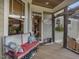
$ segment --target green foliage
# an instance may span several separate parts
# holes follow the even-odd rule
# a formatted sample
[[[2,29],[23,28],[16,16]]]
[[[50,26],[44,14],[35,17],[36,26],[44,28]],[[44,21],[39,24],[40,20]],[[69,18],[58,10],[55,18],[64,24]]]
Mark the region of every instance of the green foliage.
[[[59,26],[54,29],[59,32],[63,32],[64,30],[65,29],[61,26]]]

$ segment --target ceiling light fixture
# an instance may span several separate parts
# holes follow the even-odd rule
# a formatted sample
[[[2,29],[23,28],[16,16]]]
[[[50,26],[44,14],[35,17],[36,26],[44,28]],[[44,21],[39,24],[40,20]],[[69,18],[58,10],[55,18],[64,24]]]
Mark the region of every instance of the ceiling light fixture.
[[[48,2],[44,3],[47,5],[50,3]]]

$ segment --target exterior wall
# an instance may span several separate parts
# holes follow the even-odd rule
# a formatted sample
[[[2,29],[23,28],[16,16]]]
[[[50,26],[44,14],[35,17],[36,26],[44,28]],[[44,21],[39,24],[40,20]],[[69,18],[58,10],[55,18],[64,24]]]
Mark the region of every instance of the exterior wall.
[[[3,36],[7,36],[6,40],[7,40],[6,44],[11,41],[17,43],[18,45],[21,45],[22,41],[21,40],[22,38],[21,38],[21,35],[13,35],[13,36],[8,36],[8,16],[9,16],[9,0],[0,0],[0,4],[2,4],[2,1],[4,1],[4,6],[3,5],[0,5],[0,6],[3,6],[4,7],[4,11],[3,12],[4,12],[4,19],[0,19],[0,20],[3,20],[3,22],[0,21],[1,23],[0,23],[0,26],[2,26],[3,28],[0,27],[1,30],[4,30]],[[25,3],[25,20],[24,20],[24,33],[27,33],[29,30],[28,30],[28,25],[29,23],[28,23],[28,16],[30,15],[28,14],[29,12],[28,12],[28,1],[25,0],[22,1]],[[23,43],[26,43],[27,42],[27,37],[28,37],[28,35],[23,35],[24,38],[23,38],[24,42]],[[0,16],[2,17],[3,15]],[[2,31],[0,31],[0,32],[2,32]],[[3,28],[5,28],[3,29]],[[0,55],[1,56],[1,54]],[[0,9],[1,9],[1,8]],[[1,11],[1,10],[0,10]],[[4,22],[4,23],[3,23]],[[3,26],[2,25],[3,25]],[[1,33],[0,33],[1,34]],[[1,48],[0,48],[1,49]],[[1,58],[0,59],[1,59]]]
[[[45,17],[44,12],[48,12],[52,13],[53,11],[52,10],[54,9],[51,9],[39,6],[35,5],[30,6],[32,7],[31,10],[32,8],[32,12],[38,12],[42,14],[42,18],[41,27],[41,42],[43,42],[43,39],[50,37],[51,37],[51,32],[52,34],[51,30],[52,30],[51,24],[46,24],[42,21],[46,20],[43,18]],[[47,29],[50,28],[49,30]],[[49,19],[49,16],[48,17]],[[49,22],[50,22],[50,21],[49,20]],[[47,22],[46,21],[46,23],[47,23]]]
[[[8,36],[8,22],[9,10],[9,0],[4,0],[4,36]]]
[[[27,33],[29,31],[28,26],[29,22],[28,24],[28,18],[29,20],[28,15],[29,17],[28,12],[29,14],[28,9],[28,1],[24,0],[25,4],[25,16],[24,27],[24,33]]]
[[[32,22],[31,19],[32,17],[31,16],[32,11],[39,12],[40,9],[40,12],[42,13],[43,11],[46,11],[49,12],[49,11],[52,12],[52,9],[46,8],[45,7],[40,7],[40,6],[32,5],[31,0],[28,0],[26,1],[26,0],[23,0],[25,2],[25,9],[26,11],[25,11],[25,16],[27,17],[25,18],[25,22],[24,22],[24,33],[27,33],[27,32],[32,32]],[[9,10],[8,9],[9,9],[9,2],[8,2],[9,0],[5,0],[5,6],[4,7],[6,8],[4,9],[5,11],[4,11],[4,34],[5,36],[8,36],[8,15],[9,15]],[[28,6],[28,2],[30,3],[30,11],[28,9],[29,8]],[[28,14],[28,13],[30,13]],[[28,17],[29,16],[29,18]],[[28,20],[29,19],[29,20]]]
[[[6,44],[8,44],[8,42],[14,42],[17,43],[18,45],[21,45],[21,43],[26,43],[27,42],[27,37],[28,37],[28,35],[23,35],[23,39],[24,41],[22,42],[21,38],[22,39],[21,35],[13,35],[13,36],[8,36],[8,16],[9,16],[9,0],[0,0],[0,4],[2,4],[2,1],[4,1],[4,6],[3,5],[0,5],[0,6],[3,6],[4,7],[4,11],[3,12],[4,12],[4,19],[0,19],[0,22],[1,22],[0,25],[1,26],[0,29],[1,29],[0,34],[2,33],[2,30],[5,30],[3,31],[3,36],[7,36],[6,40],[7,41]],[[24,20],[24,33],[27,33],[28,32],[28,25],[29,23],[28,23],[28,1],[25,0],[22,1],[25,3],[25,20]],[[1,15],[1,18],[3,15]],[[2,10],[0,10],[1,12]],[[3,22],[1,22],[3,20]],[[1,27],[3,27],[2,29]],[[1,49],[2,47],[0,48]],[[1,54],[0,55],[1,56]],[[1,57],[0,58],[1,59]],[[0,8],[1,9],[1,8]],[[2,26],[3,25],[3,26]],[[1,44],[0,44],[1,45]]]
[[[4,20],[3,21],[4,17],[4,12],[3,14],[4,10],[4,0],[0,0],[0,36],[4,35],[3,34],[3,22]]]
[[[32,20],[31,22],[32,15],[31,17],[32,13],[31,15],[32,11],[38,12],[38,10],[36,9],[41,8],[40,12],[41,10],[41,12],[46,11],[51,11],[52,13],[52,9],[41,7],[39,5],[39,7],[35,5],[33,6],[31,2],[33,1],[31,0],[22,0],[25,4],[25,15],[24,28],[24,33],[31,32],[32,32]],[[4,0],[5,5],[4,3],[5,6],[4,7],[4,36],[8,36],[8,23],[9,9],[9,0]],[[17,36],[15,36],[11,37],[12,41],[15,37],[15,40]],[[28,5],[29,2],[29,7]],[[28,10],[28,8],[29,8],[29,9]]]
[[[8,22],[9,18],[8,20],[9,12],[9,0],[4,0],[4,36],[8,36]],[[28,8],[27,1],[23,0],[22,0],[25,4],[25,11],[26,9],[25,14],[26,18],[25,16],[24,27],[24,33],[25,33],[29,30],[25,29],[27,28],[28,20],[27,22],[28,18]]]
[[[4,36],[8,36],[8,22],[9,10],[9,0],[4,0],[5,3],[4,6],[5,4],[4,9]],[[27,33],[28,31],[27,27],[28,29],[28,2],[24,0],[22,1],[25,2],[25,15],[24,28],[24,33]]]
[[[4,0],[0,0],[0,59],[2,59],[2,55],[1,57],[2,53],[1,55],[1,48],[2,50],[1,45],[1,38],[3,35],[3,26],[4,16],[3,11],[4,13]]]

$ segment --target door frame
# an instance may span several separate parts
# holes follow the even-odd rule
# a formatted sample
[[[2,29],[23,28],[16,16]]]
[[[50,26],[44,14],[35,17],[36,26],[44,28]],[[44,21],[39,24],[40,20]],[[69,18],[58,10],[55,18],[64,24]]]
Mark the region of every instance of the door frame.
[[[55,18],[61,16],[65,17],[64,18],[64,28],[63,41],[63,47],[66,48],[67,48],[67,36],[68,30],[67,32],[68,28],[68,14],[66,14],[67,12],[67,7],[64,8],[64,13],[62,14],[57,15],[59,16],[54,16],[55,12],[53,15],[52,13],[52,30],[53,28],[52,32],[53,42],[55,42]],[[61,11],[60,9],[59,11]],[[58,12],[58,11],[57,10],[57,12]]]
[[[43,35],[42,30],[42,19],[43,17],[41,12],[32,12],[32,18],[34,14],[36,14],[41,17],[41,32],[40,36],[41,34],[41,39],[40,43],[41,43],[43,39],[42,38],[42,33]],[[33,23],[33,18],[32,20],[32,25]],[[32,27],[32,29],[33,29],[33,28]]]

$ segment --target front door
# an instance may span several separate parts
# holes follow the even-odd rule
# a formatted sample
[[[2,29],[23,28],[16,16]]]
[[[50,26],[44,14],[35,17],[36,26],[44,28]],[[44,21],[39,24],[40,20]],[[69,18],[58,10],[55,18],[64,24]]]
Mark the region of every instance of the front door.
[[[34,33],[34,34],[38,41],[41,41],[41,16],[35,15],[33,15],[32,24],[32,30]]]

